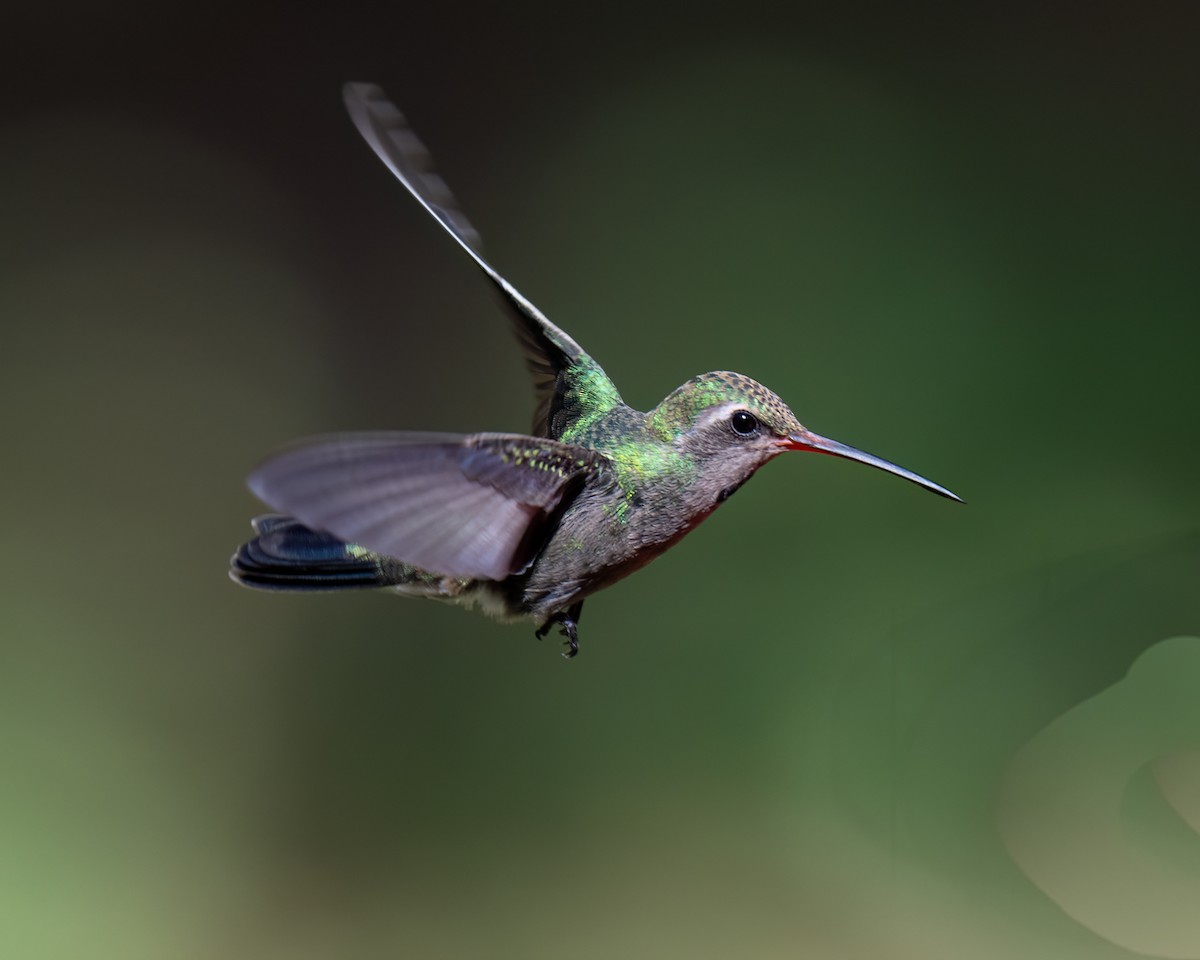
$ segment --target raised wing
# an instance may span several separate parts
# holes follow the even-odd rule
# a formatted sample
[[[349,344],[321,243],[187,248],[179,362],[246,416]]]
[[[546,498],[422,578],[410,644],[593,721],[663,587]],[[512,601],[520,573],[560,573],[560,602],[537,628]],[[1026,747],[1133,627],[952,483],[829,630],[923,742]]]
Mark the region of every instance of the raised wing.
[[[556,525],[557,519],[588,478],[606,469],[607,461],[596,452],[541,438],[501,434],[470,435],[381,432],[338,434],[303,442],[266,460],[247,478],[250,489],[270,507],[290,514],[306,525],[372,551],[444,575],[501,580],[528,567]]]
[[[433,172],[430,156],[401,113],[377,85],[351,83],[344,86],[344,102],[360,134],[406,188],[474,260],[500,290],[509,305],[515,331],[524,349],[527,366],[535,382],[536,404],[533,434],[558,439],[580,415],[611,408],[622,402],[619,393],[600,367],[564,332],[552,323],[481,256],[479,236],[459,208],[447,185]]]

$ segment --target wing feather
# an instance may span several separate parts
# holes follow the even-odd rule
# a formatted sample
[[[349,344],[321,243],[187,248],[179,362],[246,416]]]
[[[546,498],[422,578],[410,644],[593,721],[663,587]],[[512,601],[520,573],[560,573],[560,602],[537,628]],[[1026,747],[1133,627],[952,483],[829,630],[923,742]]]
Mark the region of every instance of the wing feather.
[[[607,469],[607,461],[594,451],[542,438],[502,434],[455,435],[394,432],[332,435],[307,441],[269,458],[248,477],[250,489],[270,507],[290,514],[306,525],[374,552],[444,575],[500,580],[527,567],[553,529],[556,516],[567,506],[585,480]]]
[[[443,180],[432,171],[431,157],[402,114],[377,85],[348,82],[343,89],[345,105],[357,129],[385,165],[434,218],[451,235],[499,289],[509,307],[514,330],[522,346],[528,370],[534,382],[536,402],[533,430],[534,435],[559,439],[581,413],[590,412],[597,405],[614,406],[622,402],[615,387],[596,362],[581,347],[528,300],[482,256],[479,234],[471,225]]]

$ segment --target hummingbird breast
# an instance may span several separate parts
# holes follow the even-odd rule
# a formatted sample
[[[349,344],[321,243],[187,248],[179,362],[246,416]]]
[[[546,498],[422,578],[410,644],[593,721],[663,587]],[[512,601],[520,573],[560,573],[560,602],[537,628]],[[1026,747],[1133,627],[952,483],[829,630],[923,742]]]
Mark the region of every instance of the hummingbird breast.
[[[613,467],[601,478],[589,482],[564,512],[559,523],[529,571],[519,577],[520,603],[535,619],[546,618],[643,567],[673,545],[709,514],[719,502],[714,498],[700,499],[695,465],[668,443],[637,436],[618,440],[601,437],[595,448],[605,453]]]

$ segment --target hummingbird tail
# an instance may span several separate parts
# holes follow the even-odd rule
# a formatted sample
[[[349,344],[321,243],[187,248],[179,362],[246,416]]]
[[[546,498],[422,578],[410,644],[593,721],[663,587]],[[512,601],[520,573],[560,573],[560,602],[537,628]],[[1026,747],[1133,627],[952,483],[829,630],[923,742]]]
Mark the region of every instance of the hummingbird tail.
[[[253,520],[256,537],[241,545],[231,559],[230,577],[244,586],[260,589],[286,591],[322,591],[384,587],[406,582],[410,568],[308,527],[291,517],[280,515],[264,515]]]

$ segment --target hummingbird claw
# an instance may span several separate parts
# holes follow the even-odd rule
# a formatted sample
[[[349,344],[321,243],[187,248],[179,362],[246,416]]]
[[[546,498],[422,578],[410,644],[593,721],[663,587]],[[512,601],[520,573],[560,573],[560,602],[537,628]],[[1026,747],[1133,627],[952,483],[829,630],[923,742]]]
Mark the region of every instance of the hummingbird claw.
[[[576,622],[572,619],[564,617],[561,622],[561,632],[563,636],[567,638],[563,643],[569,648],[561,654],[566,659],[572,659],[578,654],[579,646]]]
[[[552,616],[535,631],[535,636],[540,642],[556,624],[560,627],[560,633],[565,637],[564,644],[568,649],[561,654],[565,659],[570,659],[578,655],[579,647],[577,622],[582,608],[582,600],[563,612],[557,613]]]

